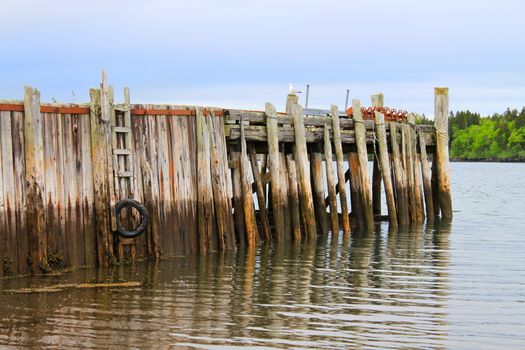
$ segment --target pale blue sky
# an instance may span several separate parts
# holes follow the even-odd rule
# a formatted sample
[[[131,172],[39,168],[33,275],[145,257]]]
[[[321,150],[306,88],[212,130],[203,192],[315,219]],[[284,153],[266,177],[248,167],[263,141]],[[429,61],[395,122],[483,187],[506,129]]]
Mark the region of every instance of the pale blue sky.
[[[311,84],[310,107],[326,108],[334,103],[343,107],[346,89],[350,88],[352,97],[361,99],[363,104],[369,104],[369,95],[379,91],[384,92],[387,105],[433,115],[433,86],[450,86],[450,109],[471,109],[485,114],[502,111],[507,107],[521,108],[525,103],[525,2],[508,0],[490,1],[419,1],[411,0],[389,1],[239,1],[182,1],[152,0],[148,1],[0,0],[0,99],[21,99],[25,84],[40,88],[43,100],[57,99],[62,102],[84,102],[88,100],[88,88],[98,85],[102,68],[107,68],[110,81],[119,93],[125,84],[131,88],[132,102],[167,102],[261,109],[266,101],[274,103],[279,109],[283,106],[289,82],[301,90],[307,82]]]

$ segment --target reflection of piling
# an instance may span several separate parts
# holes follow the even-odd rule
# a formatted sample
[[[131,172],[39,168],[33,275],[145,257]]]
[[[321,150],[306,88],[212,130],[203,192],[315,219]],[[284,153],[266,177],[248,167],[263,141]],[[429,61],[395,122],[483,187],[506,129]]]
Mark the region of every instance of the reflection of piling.
[[[361,108],[359,100],[353,100],[352,108],[341,113],[335,105],[328,110],[302,109],[295,94],[287,95],[286,112],[279,112],[268,102],[263,112],[188,106],[132,104],[126,88],[122,105],[117,103],[104,73],[101,87],[90,91],[90,104],[40,104],[38,91],[27,87],[24,101],[0,102],[0,176],[0,258],[2,275],[44,271],[58,267],[92,265],[106,266],[135,259],[234,249],[238,246],[255,246],[260,241],[314,240],[329,231],[336,235],[341,228],[347,240],[353,225],[372,231],[377,220],[382,220],[381,201],[387,202],[389,224],[401,226],[434,219],[436,213],[444,218],[452,217],[447,141],[448,90],[436,89],[436,126],[414,125],[414,115],[396,113],[383,106],[383,94],[372,95],[373,107]],[[145,236],[134,239],[121,239],[115,231],[114,203],[127,197],[143,201],[150,214]],[[123,222],[136,225],[138,217],[132,211],[125,213]],[[372,159],[374,163],[372,174],[368,169]],[[429,157],[434,159],[431,172]],[[381,198],[382,186],[386,195]]]

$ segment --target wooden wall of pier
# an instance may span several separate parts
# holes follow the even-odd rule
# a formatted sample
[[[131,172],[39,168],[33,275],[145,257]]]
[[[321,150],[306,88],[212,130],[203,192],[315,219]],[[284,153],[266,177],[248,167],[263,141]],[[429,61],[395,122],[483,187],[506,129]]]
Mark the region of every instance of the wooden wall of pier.
[[[416,126],[412,115],[404,123],[386,121],[383,114],[376,112],[374,120],[363,120],[358,99],[353,101],[353,118],[341,116],[335,105],[325,116],[307,116],[293,95],[288,97],[286,113],[277,113],[270,103],[263,112],[255,112],[184,106],[130,104],[129,91],[124,92],[124,103],[114,103],[114,93],[104,79],[100,87],[90,91],[91,102],[86,104],[41,104],[38,90],[27,87],[23,101],[3,101],[0,105],[0,276],[46,272],[66,267],[106,265],[142,258],[153,258],[234,249],[239,245],[255,246],[258,242],[311,239],[330,231],[347,235],[355,228],[373,230],[377,221],[387,218],[392,226],[431,221],[437,216],[451,218],[450,181],[448,177],[448,153],[444,155],[448,98],[446,89],[436,90],[436,132],[432,127]],[[133,198],[145,204],[151,217],[146,233],[135,239],[122,239],[115,232],[114,204],[122,198]],[[372,97],[372,106],[382,106],[382,95]],[[381,200],[388,205],[388,217],[381,213]],[[136,213],[128,214],[125,220],[137,223]],[[373,160],[373,170],[368,169],[369,160]],[[381,199],[381,188],[385,190],[386,198]]]

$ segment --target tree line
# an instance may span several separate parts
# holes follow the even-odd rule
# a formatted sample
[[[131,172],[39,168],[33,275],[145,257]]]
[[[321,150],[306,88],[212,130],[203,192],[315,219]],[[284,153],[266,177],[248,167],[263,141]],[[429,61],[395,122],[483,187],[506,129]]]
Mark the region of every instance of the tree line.
[[[479,113],[475,113],[468,110],[464,111],[451,112],[449,118],[449,133],[450,155],[451,159],[462,160],[503,160],[525,161],[525,107],[520,110],[507,108],[505,112],[482,117]],[[427,124],[432,124],[434,122],[423,116],[416,119],[416,123]]]

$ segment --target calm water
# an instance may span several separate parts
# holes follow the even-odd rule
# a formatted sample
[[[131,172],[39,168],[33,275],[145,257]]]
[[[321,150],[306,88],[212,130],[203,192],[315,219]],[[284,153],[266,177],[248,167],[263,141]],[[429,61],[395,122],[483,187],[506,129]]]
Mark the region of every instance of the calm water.
[[[453,163],[452,171],[455,218],[451,225],[413,228],[407,231],[390,232],[386,223],[373,234],[355,234],[349,239],[320,240],[314,245],[296,247],[262,248],[254,254],[240,252],[234,256],[186,257],[149,265],[119,268],[108,273],[95,270],[83,270],[56,277],[0,280],[0,290],[81,282],[108,282],[141,281],[141,287],[98,289],[67,289],[55,292],[31,294],[0,293],[0,348],[26,347],[31,348],[198,348],[219,349],[245,346],[253,348],[338,348],[525,349],[525,164],[483,164]]]

